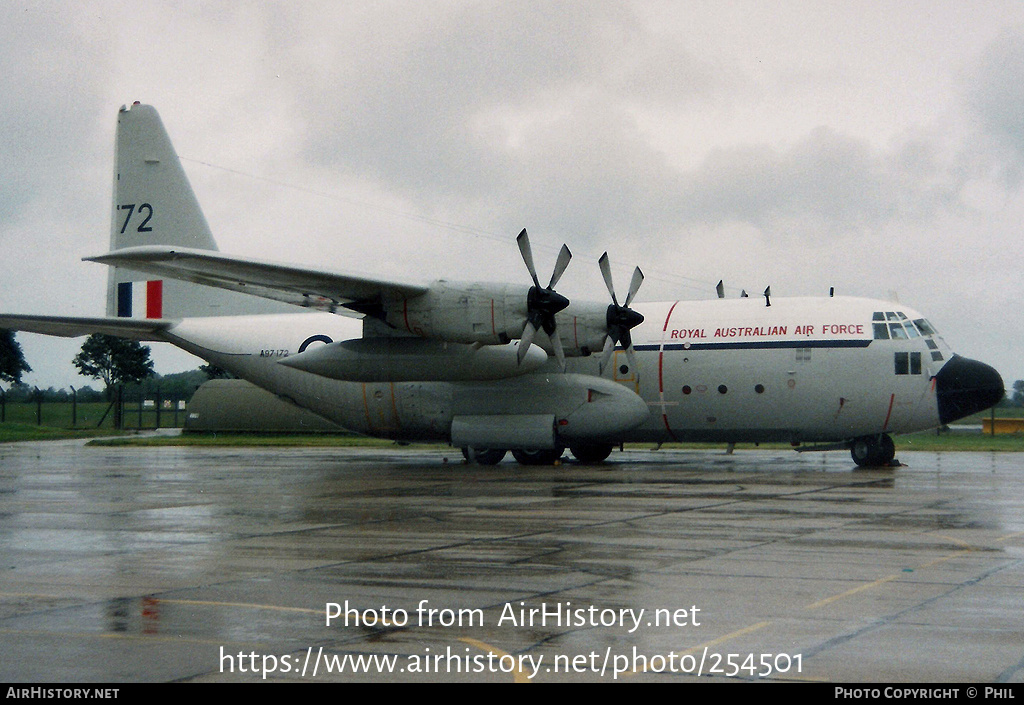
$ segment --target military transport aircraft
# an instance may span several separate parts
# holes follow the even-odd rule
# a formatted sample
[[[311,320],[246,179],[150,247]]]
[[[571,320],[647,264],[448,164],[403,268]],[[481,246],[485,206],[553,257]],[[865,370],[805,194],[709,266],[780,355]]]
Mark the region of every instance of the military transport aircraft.
[[[1004,394],[1003,380],[991,366],[955,355],[924,316],[906,306],[884,301],[845,297],[789,298],[754,297],[632,304],[644,277],[637,267],[623,300],[616,295],[607,254],[598,261],[612,302],[573,303],[554,290],[572,255],[563,246],[546,287],[538,276],[526,230],[517,239],[532,285],[442,281],[418,285],[221,254],[155,108],[136,103],[119,110],[110,253],[86,259],[110,265],[107,317],[0,315],[0,328],[63,336],[102,333],[145,341],[167,341],[355,432],[405,441],[444,441],[462,449],[468,459],[491,465],[510,451],[523,464],[555,462],[567,447],[580,462],[602,462],[617,444],[637,441],[788,442],[799,448],[849,448],[857,465],[883,465],[895,458],[891,435],[936,427],[994,405]],[[363,318],[363,337],[349,340],[338,314]]]

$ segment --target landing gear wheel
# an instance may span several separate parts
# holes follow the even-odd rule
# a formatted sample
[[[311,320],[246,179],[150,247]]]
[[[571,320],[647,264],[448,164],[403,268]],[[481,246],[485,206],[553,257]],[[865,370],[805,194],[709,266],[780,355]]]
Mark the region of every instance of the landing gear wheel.
[[[597,464],[603,462],[611,453],[613,448],[613,444],[583,444],[581,445],[572,445],[569,447],[572,454],[581,464]]]
[[[553,449],[513,449],[512,454],[519,463],[523,465],[552,465],[561,458],[564,452],[564,447],[557,447]]]
[[[493,449],[483,448],[481,449],[462,447],[462,453],[465,459],[470,462],[475,462],[480,465],[496,465],[503,460],[507,452],[505,449]]]
[[[886,434],[875,436],[866,436],[855,439],[851,444],[851,457],[859,467],[876,467],[885,466],[891,463],[895,456],[895,446],[890,436]]]

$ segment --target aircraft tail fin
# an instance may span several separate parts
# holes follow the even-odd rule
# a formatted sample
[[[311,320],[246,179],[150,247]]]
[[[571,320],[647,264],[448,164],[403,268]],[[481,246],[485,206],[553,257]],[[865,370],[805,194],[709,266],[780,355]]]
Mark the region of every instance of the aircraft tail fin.
[[[148,245],[162,245],[214,251],[218,249],[202,210],[157,111],[151,106],[136,103],[121,108],[118,117],[110,244],[112,250]],[[108,278],[107,316],[156,319],[281,312],[295,309],[247,295],[216,289],[185,281],[156,279],[145,273],[121,267],[112,267]]]

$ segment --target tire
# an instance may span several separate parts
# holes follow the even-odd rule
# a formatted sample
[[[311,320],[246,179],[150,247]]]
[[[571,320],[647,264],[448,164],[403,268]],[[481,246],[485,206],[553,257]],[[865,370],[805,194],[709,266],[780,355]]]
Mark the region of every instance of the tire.
[[[507,453],[507,449],[491,449],[485,448],[479,449],[463,447],[462,452],[465,459],[470,462],[475,462],[476,464],[489,466],[496,465],[502,461]]]
[[[519,463],[523,465],[552,465],[561,458],[564,452],[564,447],[557,447],[553,449],[513,449],[512,454]]]
[[[878,436],[867,436],[854,439],[850,447],[852,460],[860,467],[878,467],[887,465],[895,458],[895,446],[890,436],[882,434]]]
[[[583,444],[579,445],[570,446],[570,451],[577,461],[584,464],[599,464],[606,460],[613,450],[613,444]]]

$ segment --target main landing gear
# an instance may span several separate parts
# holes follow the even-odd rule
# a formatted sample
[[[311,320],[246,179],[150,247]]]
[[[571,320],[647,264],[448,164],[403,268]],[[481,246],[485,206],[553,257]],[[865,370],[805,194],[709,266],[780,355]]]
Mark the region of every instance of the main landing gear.
[[[513,456],[520,464],[533,466],[552,465],[562,458],[565,448],[560,446],[553,449],[511,449]],[[570,446],[570,450],[575,459],[582,464],[597,464],[602,462],[609,456],[613,449],[613,444],[596,443]],[[466,460],[482,465],[495,465],[501,462],[507,453],[506,449],[480,449],[465,447],[461,451]]]
[[[496,465],[503,460],[507,452],[505,449],[480,449],[465,447],[461,449],[465,459],[471,463],[474,462],[481,465]]]
[[[851,456],[855,463],[861,467],[879,467],[890,466],[893,462],[895,455],[895,446],[890,436],[886,434],[860,437],[853,440],[850,444]]]

